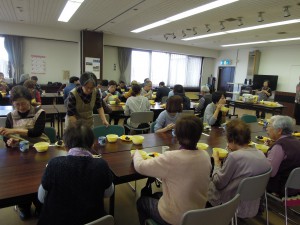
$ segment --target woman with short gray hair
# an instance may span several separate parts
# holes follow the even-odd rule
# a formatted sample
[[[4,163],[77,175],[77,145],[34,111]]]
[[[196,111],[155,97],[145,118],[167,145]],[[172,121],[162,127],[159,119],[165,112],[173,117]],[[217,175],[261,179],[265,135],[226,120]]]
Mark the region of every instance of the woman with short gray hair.
[[[267,133],[274,143],[271,146],[267,153],[267,157],[271,164],[272,168],[271,178],[270,179],[267,187],[267,191],[269,192],[278,194],[280,196],[284,196],[284,186],[291,171],[295,168],[300,167],[300,141],[291,135],[293,131],[294,121],[291,117],[287,116],[276,115],[276,116],[271,117],[270,122],[267,128]],[[298,190],[289,189],[289,195],[297,195]],[[266,143],[270,145],[270,142]]]

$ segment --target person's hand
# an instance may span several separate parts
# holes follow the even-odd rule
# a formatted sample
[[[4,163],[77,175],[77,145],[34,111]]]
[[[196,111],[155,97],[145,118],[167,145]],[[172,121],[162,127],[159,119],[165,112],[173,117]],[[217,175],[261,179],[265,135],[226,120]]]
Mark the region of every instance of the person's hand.
[[[270,146],[274,144],[274,141],[270,139],[268,139],[263,143],[267,146]]]
[[[213,152],[212,156],[214,160],[214,164],[217,166],[221,166],[221,162],[219,156],[219,152],[217,151],[213,151]]]
[[[171,123],[172,124],[169,124],[166,126],[166,130],[172,130],[175,126],[175,124]]]
[[[7,135],[15,133],[13,129],[7,128],[0,128],[0,135],[7,136]]]
[[[216,107],[217,110],[221,110],[221,106],[222,107],[225,105],[223,104],[218,103]]]
[[[117,102],[115,103],[120,103],[121,102],[119,98],[117,96],[114,100]]]
[[[104,122],[103,120],[103,124],[107,127],[110,125],[106,119]]]
[[[6,143],[8,145],[6,146],[12,147],[16,146],[19,142],[21,140],[14,138],[9,138]]]

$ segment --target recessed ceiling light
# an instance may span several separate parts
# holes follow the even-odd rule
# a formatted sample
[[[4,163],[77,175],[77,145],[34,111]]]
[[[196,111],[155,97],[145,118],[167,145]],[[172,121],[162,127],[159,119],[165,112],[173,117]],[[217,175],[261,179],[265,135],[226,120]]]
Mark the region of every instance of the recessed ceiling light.
[[[84,0],[69,0],[66,4],[63,10],[58,19],[58,21],[64,22],[68,22],[70,19],[80,6]]]
[[[167,18],[153,23],[142,27],[131,31],[131,32],[135,33],[139,33],[153,28],[167,24],[175,21],[189,17],[194,15],[199,14],[206,11],[216,8],[232,3],[237,1],[239,0],[218,0],[213,2],[212,2],[183,12]]]

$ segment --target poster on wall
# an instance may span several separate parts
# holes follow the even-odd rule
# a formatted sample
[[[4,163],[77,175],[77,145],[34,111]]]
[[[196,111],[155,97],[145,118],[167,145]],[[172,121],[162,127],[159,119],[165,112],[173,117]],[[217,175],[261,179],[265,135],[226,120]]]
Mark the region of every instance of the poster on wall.
[[[31,55],[31,73],[34,74],[46,74],[46,56],[36,55]]]
[[[98,79],[100,76],[100,58],[96,58],[86,57],[85,60],[85,71],[87,72],[91,72],[95,74]]]

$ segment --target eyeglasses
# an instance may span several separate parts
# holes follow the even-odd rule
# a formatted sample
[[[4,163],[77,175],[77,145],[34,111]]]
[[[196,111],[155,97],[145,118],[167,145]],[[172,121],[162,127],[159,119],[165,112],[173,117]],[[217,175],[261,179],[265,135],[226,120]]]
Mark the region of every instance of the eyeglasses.
[[[29,103],[24,101],[25,102],[13,102],[13,106],[16,108],[25,107],[29,105]]]

